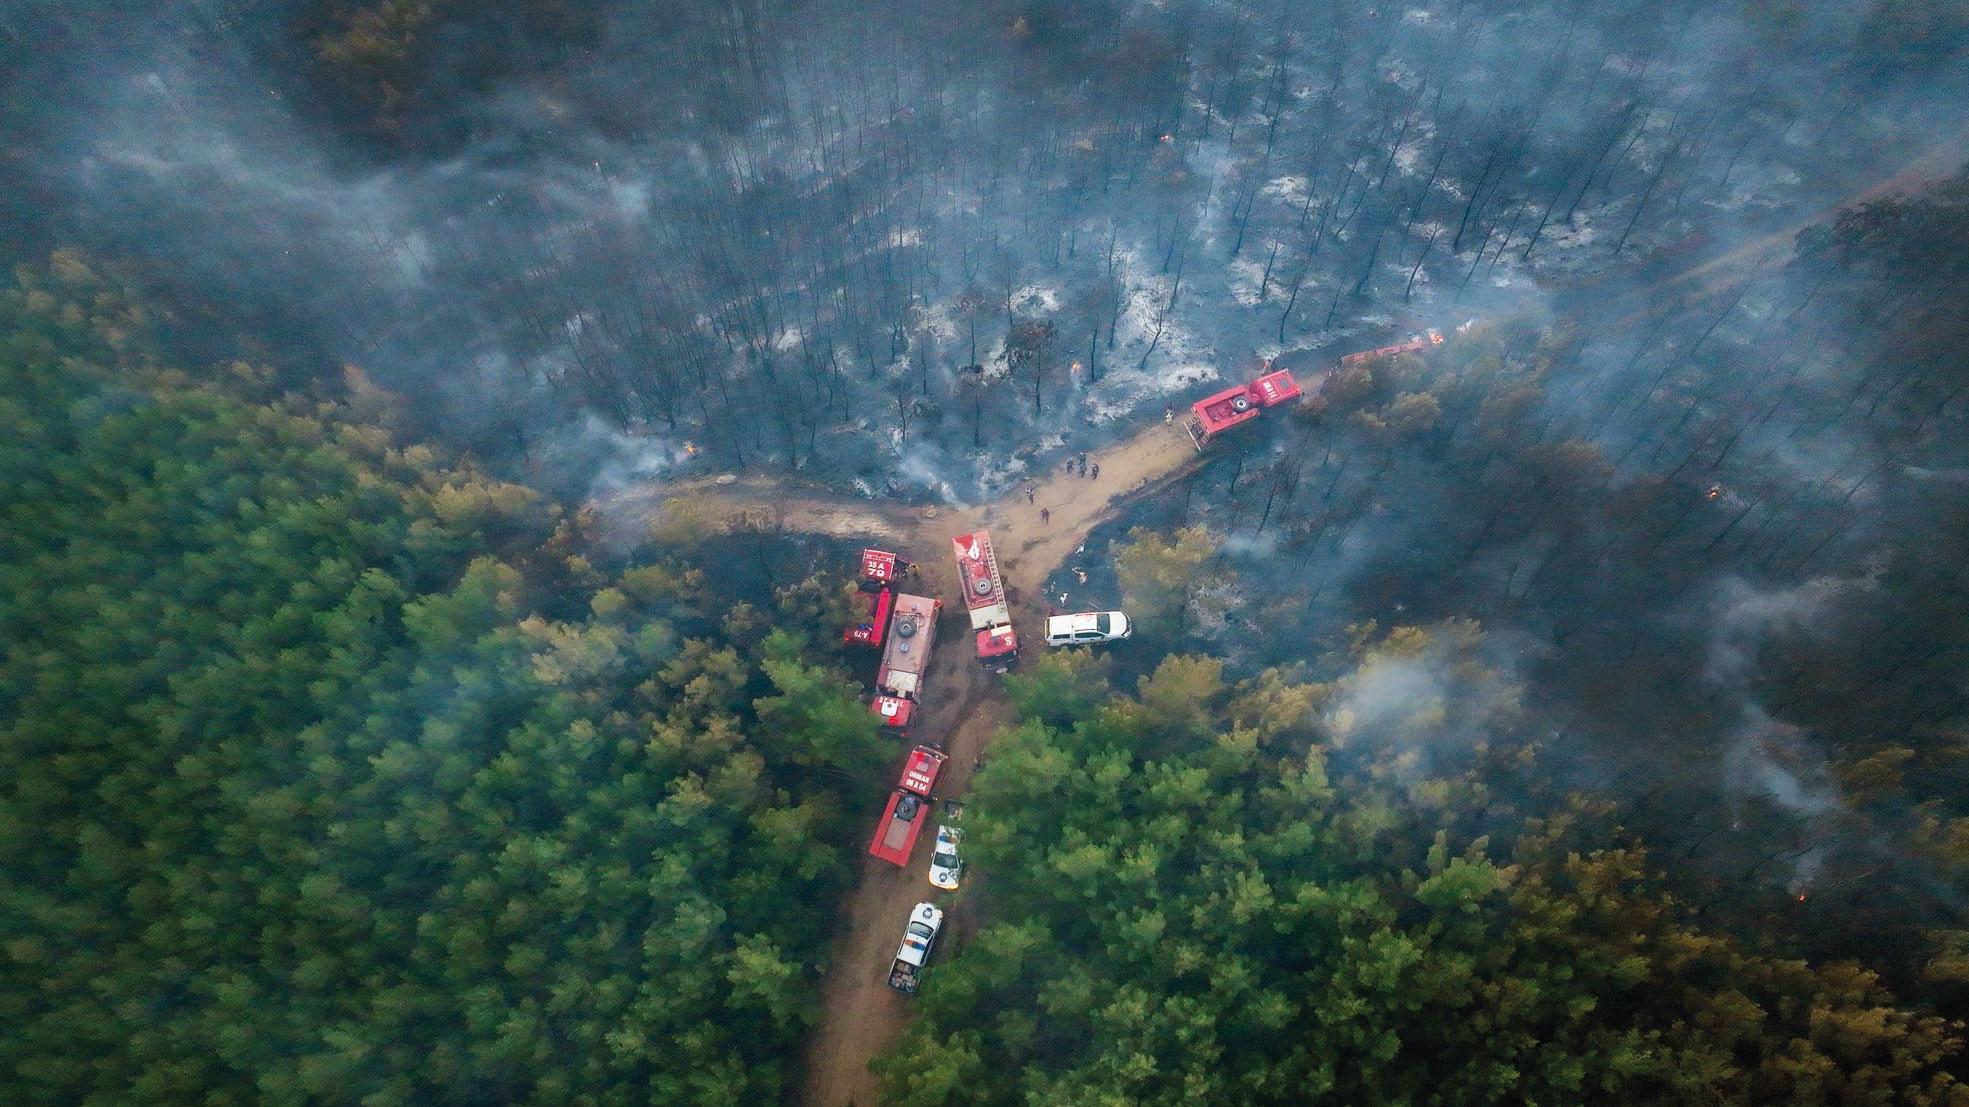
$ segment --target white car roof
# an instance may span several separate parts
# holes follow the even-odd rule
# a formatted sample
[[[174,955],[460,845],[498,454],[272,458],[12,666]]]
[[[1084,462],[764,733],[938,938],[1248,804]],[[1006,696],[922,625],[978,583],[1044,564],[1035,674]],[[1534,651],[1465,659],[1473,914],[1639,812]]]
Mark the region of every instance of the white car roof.
[[[1097,620],[1103,615],[1118,615],[1118,612],[1084,612],[1051,617],[1047,621],[1047,634],[1057,634],[1099,629]]]
[[[933,932],[929,940],[922,939],[909,932],[906,925],[902,942],[898,952],[898,959],[908,964],[921,966],[926,959],[930,943],[940,930],[944,912],[929,903],[919,903],[913,908],[909,919],[910,923],[923,923]]]

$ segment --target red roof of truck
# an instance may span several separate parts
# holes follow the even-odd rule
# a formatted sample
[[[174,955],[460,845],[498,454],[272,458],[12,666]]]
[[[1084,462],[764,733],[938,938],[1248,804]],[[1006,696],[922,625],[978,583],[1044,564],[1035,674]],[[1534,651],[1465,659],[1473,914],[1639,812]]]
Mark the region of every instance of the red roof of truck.
[[[1272,406],[1301,396],[1302,392],[1289,370],[1277,370],[1262,376],[1253,382],[1249,388],[1264,406]]]
[[[862,552],[862,577],[867,580],[885,583],[893,581],[896,573],[897,555],[890,552],[866,547]]]
[[[944,754],[919,745],[909,755],[899,782],[899,787],[928,797],[946,759]]]
[[[1018,649],[1017,639],[1013,628],[1009,623],[976,631],[976,648],[978,657],[982,660],[990,660],[1016,654]]]
[[[900,730],[908,727],[912,723],[915,705],[913,701],[898,696],[878,694],[871,701],[871,710],[882,720],[882,725]]]

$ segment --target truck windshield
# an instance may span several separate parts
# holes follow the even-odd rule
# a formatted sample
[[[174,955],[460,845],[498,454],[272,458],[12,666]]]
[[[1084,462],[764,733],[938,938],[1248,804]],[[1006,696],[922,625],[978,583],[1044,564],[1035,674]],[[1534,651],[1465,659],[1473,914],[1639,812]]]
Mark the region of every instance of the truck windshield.
[[[1110,629],[1110,617],[1108,613],[1099,613],[1096,618],[1096,629],[1103,634],[1109,633]]]
[[[958,864],[958,856],[953,852],[934,852],[932,860],[934,865],[943,868],[955,868]]]
[[[934,931],[925,924],[913,921],[907,925],[908,934],[921,939],[928,940],[934,936]]]

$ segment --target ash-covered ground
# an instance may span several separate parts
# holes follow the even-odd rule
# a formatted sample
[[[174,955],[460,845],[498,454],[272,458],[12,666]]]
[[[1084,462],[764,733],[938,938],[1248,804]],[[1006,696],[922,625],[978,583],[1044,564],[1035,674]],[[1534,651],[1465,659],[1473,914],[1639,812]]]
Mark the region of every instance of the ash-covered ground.
[[[1050,448],[1087,446],[1273,358],[1305,368],[1420,325],[1552,310],[1554,298],[1590,286],[1581,325],[1625,333],[1633,321],[1589,309],[1649,285],[1662,262],[1698,263],[1807,218],[1955,136],[1962,77],[1945,62],[1958,26],[1859,1],[1772,14],[1762,5],[1681,4],[1643,13],[1573,4],[990,3],[944,7],[886,3],[536,4],[517,14],[437,6],[280,2],[206,2],[156,14],[131,5],[8,4],[6,150],[22,184],[0,208],[24,245],[77,245],[140,265],[193,350],[233,357],[245,335],[297,380],[357,367],[413,398],[431,430],[568,494],[661,474],[780,468],[874,496],[971,501],[1003,490]]]

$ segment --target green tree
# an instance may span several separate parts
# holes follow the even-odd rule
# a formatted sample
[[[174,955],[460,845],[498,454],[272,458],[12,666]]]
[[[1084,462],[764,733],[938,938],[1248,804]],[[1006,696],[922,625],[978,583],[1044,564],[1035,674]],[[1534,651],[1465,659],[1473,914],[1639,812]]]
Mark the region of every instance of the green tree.
[[[1165,634],[1177,630],[1204,588],[1223,581],[1228,569],[1207,569],[1215,552],[1215,544],[1206,530],[1189,526],[1167,536],[1141,528],[1130,529],[1128,540],[1115,549],[1116,574],[1132,619],[1153,631],[1162,627]]]
[[[888,1104],[1608,1103],[1961,1102],[1969,1093],[1952,1074],[1960,1028],[1898,1006],[1876,978],[1850,964],[1815,965],[1763,955],[1691,925],[1636,849],[1582,847],[1605,830],[1590,818],[1520,819],[1485,786],[1499,774],[1474,771],[1481,743],[1422,790],[1413,772],[1392,777],[1333,745],[1312,709],[1362,694],[1381,666],[1429,664],[1455,689],[1494,681],[1474,659],[1483,639],[1473,626],[1452,624],[1430,631],[1363,628],[1349,674],[1327,686],[1295,684],[1277,671],[1228,687],[1215,660],[1170,657],[1140,691],[1059,727],[1034,718],[999,738],[966,812],[972,860],[991,875],[994,922],[928,977],[917,1020],[876,1067]],[[1469,722],[1451,709],[1376,734],[1376,756],[1405,742],[1434,741]],[[1033,685],[1046,688],[1064,674],[1039,673]]]
[[[787,1095],[791,1056],[811,1023],[826,917],[785,905],[826,900],[844,882],[855,837],[837,774],[875,741],[850,684],[801,658],[801,642],[706,617],[712,585],[700,571],[669,563],[606,572],[591,558],[585,522],[374,424],[391,406],[359,389],[353,405],[279,394],[265,374],[232,365],[202,379],[151,365],[141,309],[79,256],[63,255],[0,295],[0,408],[12,427],[0,451],[0,882],[0,1061],[13,1103],[755,1103]]]
[[[859,688],[839,673],[801,661],[805,643],[787,630],[775,630],[766,638],[761,665],[777,693],[755,701],[759,719],[773,732],[784,734],[791,747],[787,755],[796,763],[853,772],[886,762],[892,743],[882,735],[861,698]]]
[[[1108,673],[1112,668],[1111,658],[1102,652],[1085,650],[1057,650],[1042,654],[1005,681],[1007,692],[1021,715],[1057,726],[1070,726],[1074,721],[1089,717],[1109,695]]]

